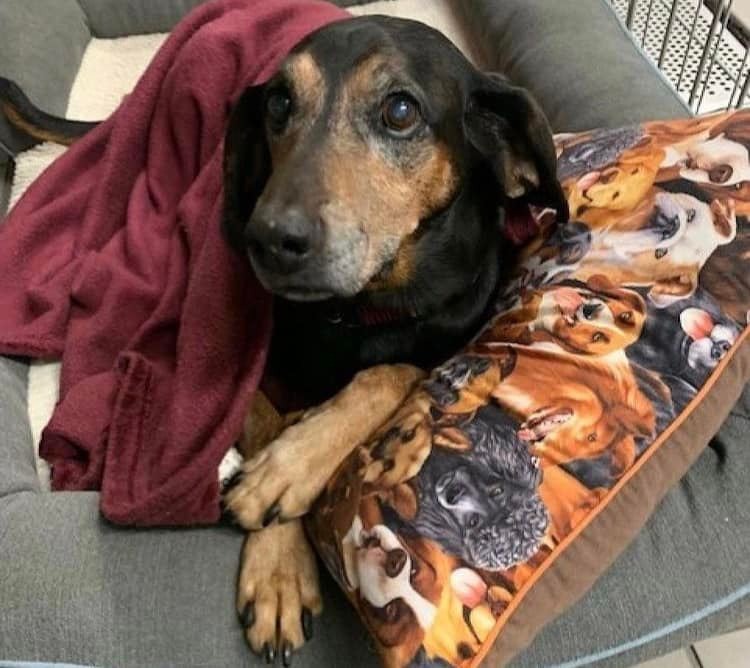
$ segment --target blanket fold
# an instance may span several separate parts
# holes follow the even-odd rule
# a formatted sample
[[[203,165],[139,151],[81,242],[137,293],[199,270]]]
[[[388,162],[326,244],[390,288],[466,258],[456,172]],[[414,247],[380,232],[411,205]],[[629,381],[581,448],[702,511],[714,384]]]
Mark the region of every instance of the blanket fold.
[[[285,54],[310,31],[348,15],[334,6],[314,0],[215,0],[200,6],[176,27],[135,88],[110,118],[75,144],[30,187],[0,230],[0,353],[62,360],[61,399],[41,439],[40,454],[53,465],[53,490],[101,490],[101,511],[112,522],[137,525],[178,525],[215,522],[219,516],[217,466],[240,432],[243,416],[262,374],[270,333],[270,299],[256,281],[247,262],[229,249],[221,234],[223,135],[231,103],[248,86],[268,80]]]

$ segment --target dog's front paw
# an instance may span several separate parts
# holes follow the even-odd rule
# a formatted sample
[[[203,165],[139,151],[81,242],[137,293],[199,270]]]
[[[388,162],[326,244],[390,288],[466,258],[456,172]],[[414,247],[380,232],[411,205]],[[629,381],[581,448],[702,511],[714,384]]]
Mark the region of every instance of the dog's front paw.
[[[296,520],[283,525],[274,526],[248,535],[243,551],[238,590],[237,608],[249,645],[270,664],[280,655],[284,666],[290,666],[293,653],[312,637],[312,620],[322,609],[315,558],[300,521]]]
[[[338,464],[338,460],[332,455],[326,458],[326,450],[319,447],[326,437],[325,434],[310,433],[309,425],[299,424],[288,428],[275,440],[254,457],[244,463],[241,470],[228,485],[223,497],[224,513],[245,529],[255,530],[269,526],[276,520],[285,521],[299,517],[306,513],[322,490]]]

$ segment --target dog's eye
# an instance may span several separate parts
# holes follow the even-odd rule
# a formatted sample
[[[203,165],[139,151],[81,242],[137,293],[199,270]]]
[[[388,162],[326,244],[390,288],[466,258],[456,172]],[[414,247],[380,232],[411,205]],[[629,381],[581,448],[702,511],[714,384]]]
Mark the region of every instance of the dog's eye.
[[[688,223],[692,222],[695,218],[696,214],[696,210],[694,209],[687,209],[686,212],[686,219]]]
[[[419,124],[421,117],[418,104],[414,99],[403,93],[397,93],[387,98],[383,107],[382,114],[382,121],[389,132],[394,135],[400,137],[407,137]]]
[[[468,527],[473,529],[474,528],[479,525],[480,520],[479,515],[474,515],[470,516],[468,523]]]
[[[660,248],[655,251],[655,257],[656,259],[660,259],[668,254],[668,249],[663,248]]]
[[[633,316],[632,312],[628,311],[624,312],[619,315],[619,320],[623,322],[628,323],[632,322],[633,318]]]
[[[401,441],[404,443],[408,442],[414,439],[414,438],[416,434],[416,426],[408,431],[402,433],[401,436]]]
[[[604,341],[606,339],[605,335],[601,332],[597,331],[592,336],[592,342],[596,343]]]
[[[281,129],[285,124],[290,116],[292,104],[291,98],[288,92],[284,90],[278,90],[269,94],[266,103],[266,109],[268,120],[274,129]]]
[[[588,435],[587,440],[590,442],[594,442],[597,440],[597,436],[596,433],[593,432]]]

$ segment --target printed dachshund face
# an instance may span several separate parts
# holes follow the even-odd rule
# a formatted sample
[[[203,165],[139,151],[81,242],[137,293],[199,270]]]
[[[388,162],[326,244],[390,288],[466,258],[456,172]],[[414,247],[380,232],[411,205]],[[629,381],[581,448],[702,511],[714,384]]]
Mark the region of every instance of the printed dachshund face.
[[[615,287],[604,276],[596,276],[589,280],[587,287],[575,287],[563,286],[545,291],[541,302],[539,322],[564,348],[577,354],[602,355],[623,349],[637,340],[643,327],[646,309],[645,302],[636,292]]]
[[[232,243],[248,255],[257,275],[267,289],[290,300],[309,301],[352,296],[363,290],[391,290],[411,283],[425,256],[448,251],[453,222],[475,243],[478,233],[471,237],[472,221],[452,221],[449,212],[478,172],[498,185],[489,199],[500,205],[505,197],[526,195],[568,211],[555,176],[555,155],[550,130],[537,106],[526,93],[496,77],[479,73],[443,35],[421,23],[385,17],[364,17],[333,23],[312,34],[293,51],[265,87],[247,89],[234,108],[225,143],[225,228]]]

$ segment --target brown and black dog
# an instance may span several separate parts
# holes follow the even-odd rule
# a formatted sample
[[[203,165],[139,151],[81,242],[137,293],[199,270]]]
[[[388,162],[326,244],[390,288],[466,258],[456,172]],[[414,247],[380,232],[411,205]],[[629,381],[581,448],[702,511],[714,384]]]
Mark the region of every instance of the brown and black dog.
[[[533,204],[555,208],[565,221],[568,207],[556,178],[556,155],[548,122],[529,94],[498,76],[480,73],[442,34],[418,22],[377,16],[340,21],[312,33],[294,49],[268,84],[247,89],[236,102],[226,133],[224,230],[230,243],[249,260],[262,284],[276,296],[273,343],[263,388],[249,411],[243,471],[225,497],[225,506],[241,526],[251,531],[244,551],[237,604],[250,644],[270,661],[280,651],[285,664],[309,634],[310,611],[319,612],[320,604],[314,558],[299,522],[340,462],[386,420],[424,374],[420,371],[446,359],[474,335],[488,313],[512,249],[498,234],[502,207],[508,198],[526,197]],[[7,116],[41,139],[65,138],[89,126],[70,127],[37,111],[7,81],[0,86],[0,97]],[[281,414],[312,406],[317,407],[288,421]]]

